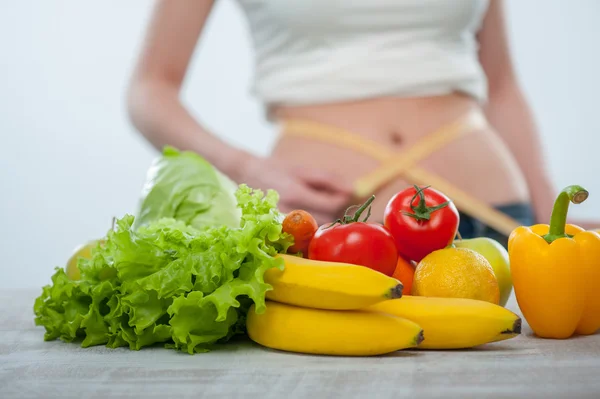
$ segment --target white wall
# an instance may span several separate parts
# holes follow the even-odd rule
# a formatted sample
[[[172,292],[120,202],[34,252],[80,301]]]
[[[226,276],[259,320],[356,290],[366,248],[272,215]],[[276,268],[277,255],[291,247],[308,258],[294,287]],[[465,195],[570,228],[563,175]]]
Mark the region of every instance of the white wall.
[[[123,93],[151,8],[151,0],[99,0],[93,1],[61,0],[14,0],[0,2],[0,130],[2,150],[0,157],[0,287],[39,287],[48,282],[54,265],[63,265],[75,245],[105,234],[112,217],[134,211],[145,172],[155,153],[130,127],[124,112]],[[508,9],[514,53],[520,75],[544,135],[555,183],[562,186],[577,182],[590,188],[592,196],[584,209],[572,209],[576,216],[600,216],[600,182],[589,169],[597,169],[600,123],[597,113],[600,61],[597,44],[600,30],[594,20],[600,13],[600,2],[589,0],[571,2],[557,0],[542,2],[535,0],[511,0]],[[246,34],[245,20],[232,0],[218,3],[197,53],[187,85],[186,100],[207,125],[234,143],[257,153],[266,153],[274,133],[262,118],[261,108],[247,92],[252,71],[250,42]],[[223,109],[236,110],[235,114],[224,113]]]

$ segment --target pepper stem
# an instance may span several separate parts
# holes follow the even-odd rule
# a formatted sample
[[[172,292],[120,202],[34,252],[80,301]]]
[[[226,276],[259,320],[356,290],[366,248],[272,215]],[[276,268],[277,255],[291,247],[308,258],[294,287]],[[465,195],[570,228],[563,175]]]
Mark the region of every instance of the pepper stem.
[[[567,216],[570,201],[574,204],[579,204],[585,201],[589,197],[589,192],[579,185],[571,185],[563,189],[558,195],[553,208],[550,221],[549,232],[543,237],[548,243],[552,243],[555,240],[561,238],[569,237],[565,232]]]

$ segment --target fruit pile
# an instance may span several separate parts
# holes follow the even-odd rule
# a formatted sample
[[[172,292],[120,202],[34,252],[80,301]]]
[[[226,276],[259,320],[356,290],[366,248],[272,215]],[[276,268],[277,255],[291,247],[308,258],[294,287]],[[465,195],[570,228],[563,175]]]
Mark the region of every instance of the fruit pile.
[[[278,255],[286,261],[284,270],[270,269],[264,274],[265,281],[274,288],[267,292],[267,309],[265,313],[249,312],[247,323],[248,334],[252,340],[267,347],[296,352],[338,355],[374,355],[415,347],[430,349],[447,349],[466,348],[515,337],[521,332],[521,319],[500,305],[500,290],[494,269],[484,255],[467,247],[472,244],[493,259],[504,279],[509,258],[505,249],[493,240],[483,239],[476,241],[462,240],[454,245],[459,219],[457,210],[448,198],[434,189],[414,187],[398,193],[389,202],[385,210],[384,224],[368,222],[372,197],[351,215],[348,210],[342,219],[319,227],[311,215],[301,209],[289,213],[283,223],[283,231],[294,236],[294,245],[287,250],[292,253]],[[504,291],[510,293],[510,281]]]
[[[429,349],[467,348],[517,337],[521,331],[521,318],[504,307],[513,289],[524,318],[538,337],[560,339],[596,333],[600,328],[600,295],[596,294],[600,278],[600,233],[565,223],[569,204],[585,202],[589,192],[579,186],[568,186],[557,197],[549,225],[520,226],[508,238],[508,250],[490,238],[461,239],[458,233],[459,215],[450,198],[430,187],[409,187],[389,199],[380,223],[370,222],[372,197],[362,205],[349,208],[340,219],[319,226],[311,215],[302,209],[283,215],[277,207],[278,194],[235,184],[196,154],[167,148],[150,169],[137,213],[116,219],[106,235],[79,248],[64,268],[58,267],[34,304],[35,323],[46,328],[44,339],[82,342],[81,346],[128,347],[134,351],[159,343],[191,354],[204,352],[243,333],[262,346],[293,352],[356,356],[383,354],[408,348]]]
[[[314,260],[348,263],[367,267],[400,280],[404,286],[404,293],[424,296],[453,297],[485,300],[504,307],[512,291],[508,252],[500,243],[490,238],[482,237],[467,239],[457,239],[459,222],[459,212],[447,196],[432,188],[415,186],[399,192],[388,201],[383,217],[383,224],[368,222],[372,197],[352,215],[347,213],[354,207],[348,209],[342,219],[319,227],[310,214],[301,210],[294,211],[287,215],[283,223],[283,231],[293,236],[295,242],[287,251]],[[368,215],[360,220],[366,210]]]
[[[401,297],[402,285],[398,280],[362,266],[335,262],[318,261],[287,255],[278,255],[285,260],[285,270],[270,269],[265,275],[265,281],[272,285],[273,290],[267,292],[267,311],[259,315],[251,309],[248,315],[247,328],[249,337],[260,345],[276,349],[296,352],[335,355],[359,356],[383,354],[407,348],[442,349],[467,348],[491,342],[505,340],[517,336],[521,330],[521,321],[519,317],[503,307],[482,301],[468,299],[407,296]]]
[[[483,237],[468,239],[458,239],[459,214],[453,203],[442,193],[430,187],[420,188],[416,186],[399,192],[389,200],[383,216],[384,224],[368,222],[372,197],[351,215],[347,213],[354,207],[348,209],[342,219],[319,227],[313,217],[304,210],[296,210],[287,215],[283,223],[283,231],[294,236],[294,245],[287,251],[315,260],[347,263],[364,266],[400,280],[404,286],[404,293],[424,296],[453,297],[484,300],[504,307],[512,291],[508,252],[501,244],[491,238]],[[360,220],[366,210],[369,214]]]

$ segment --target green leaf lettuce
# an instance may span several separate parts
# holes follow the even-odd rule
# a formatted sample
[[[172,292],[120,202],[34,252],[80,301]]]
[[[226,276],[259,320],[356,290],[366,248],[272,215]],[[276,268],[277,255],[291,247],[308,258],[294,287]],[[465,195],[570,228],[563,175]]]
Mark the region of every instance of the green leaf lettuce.
[[[283,260],[274,256],[285,251],[292,241],[282,231],[282,216],[276,208],[278,197],[275,191],[264,192],[242,185],[229,197],[229,187],[214,174],[200,177],[187,175],[186,164],[199,161],[180,158],[176,161],[168,157],[175,156],[167,151],[166,156],[172,163],[157,166],[155,183],[146,196],[146,204],[156,201],[162,205],[139,216],[145,221],[138,224],[133,215],[125,215],[107,234],[103,244],[96,246],[91,259],[79,259],[81,280],[70,281],[62,268],[57,268],[50,285],[44,287],[34,305],[35,323],[45,327],[45,340],[81,341],[81,346],[106,345],[111,348],[126,346],[135,351],[158,342],[191,354],[208,350],[213,344],[225,342],[244,331],[245,316],[251,304],[256,304],[257,313],[265,310],[265,292],[272,288],[263,281],[263,274],[270,268],[283,268]]]

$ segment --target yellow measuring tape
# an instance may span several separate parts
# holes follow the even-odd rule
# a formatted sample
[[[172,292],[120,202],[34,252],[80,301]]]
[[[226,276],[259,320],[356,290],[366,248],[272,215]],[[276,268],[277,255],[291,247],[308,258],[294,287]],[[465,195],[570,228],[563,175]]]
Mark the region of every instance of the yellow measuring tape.
[[[486,126],[487,122],[479,112],[470,112],[462,118],[435,131],[401,153],[397,153],[385,146],[339,128],[305,120],[283,120],[281,131],[283,135],[309,138],[339,146],[340,145],[357,152],[366,154],[383,162],[379,168],[358,178],[354,185],[355,195],[359,198],[364,198],[394,179],[401,175],[407,182],[421,186],[431,186],[447,195],[455,204],[461,210],[505,235],[509,235],[520,224],[513,219],[456,187],[444,179],[417,166],[416,163],[456,139]]]

